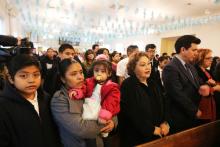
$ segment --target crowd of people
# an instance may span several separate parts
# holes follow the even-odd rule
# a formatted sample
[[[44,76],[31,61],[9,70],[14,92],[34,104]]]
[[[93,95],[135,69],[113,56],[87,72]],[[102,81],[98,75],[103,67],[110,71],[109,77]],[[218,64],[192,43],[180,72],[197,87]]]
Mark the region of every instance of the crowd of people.
[[[41,56],[28,52],[15,55],[9,60],[1,62],[1,68],[0,75],[1,79],[0,86],[0,147],[62,147],[109,147],[114,146],[111,136],[117,136],[121,147],[129,147],[141,144],[200,125],[206,123],[220,119],[220,57],[213,57],[212,49],[198,48],[201,40],[193,35],[185,35],[178,38],[174,47],[176,52],[169,56],[166,52],[160,56],[156,54],[156,45],[152,44],[147,44],[144,52],[139,50],[138,45],[131,45],[127,47],[127,55],[125,56],[116,51],[110,53],[107,48],[99,48],[99,44],[95,44],[83,54],[78,53],[71,44],[64,44],[60,45],[58,52],[52,48],[48,48],[45,54]],[[7,42],[0,35],[0,45],[11,44]],[[19,39],[14,39],[12,44],[19,44]]]

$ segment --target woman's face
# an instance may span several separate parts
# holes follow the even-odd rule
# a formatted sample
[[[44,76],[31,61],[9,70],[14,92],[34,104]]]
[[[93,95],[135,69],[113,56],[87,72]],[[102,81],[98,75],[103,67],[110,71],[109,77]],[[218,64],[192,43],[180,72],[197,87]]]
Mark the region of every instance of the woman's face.
[[[93,60],[94,58],[94,54],[92,53],[87,55],[88,60]]]
[[[104,50],[103,53],[103,54],[107,56],[108,60],[109,58],[109,54],[108,50]]]
[[[64,77],[63,81],[67,87],[76,88],[81,88],[83,84],[84,80],[84,77],[82,68],[80,64],[78,63],[74,63],[70,65],[67,70],[65,74],[65,79]]]
[[[170,62],[168,61],[170,60],[166,59],[161,62],[159,62],[159,65],[161,69],[165,69],[163,68]]]
[[[119,54],[115,54],[115,56],[111,59],[115,62],[118,63],[120,60],[120,55]]]
[[[145,56],[141,56],[136,65],[134,73],[135,73],[138,79],[146,79],[146,80],[150,77],[151,71],[151,65],[149,59]]]
[[[205,57],[203,63],[202,67],[203,66],[205,68],[206,68],[210,67],[212,63],[212,58],[213,60],[212,56],[212,52],[209,52]]]

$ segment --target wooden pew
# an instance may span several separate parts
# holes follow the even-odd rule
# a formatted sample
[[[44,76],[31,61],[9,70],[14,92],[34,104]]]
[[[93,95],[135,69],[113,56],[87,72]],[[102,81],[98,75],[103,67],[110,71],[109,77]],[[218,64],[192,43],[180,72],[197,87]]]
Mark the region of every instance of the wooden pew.
[[[154,141],[144,144],[137,146],[138,147],[220,147],[220,120],[217,121],[199,126],[188,130],[171,135]]]

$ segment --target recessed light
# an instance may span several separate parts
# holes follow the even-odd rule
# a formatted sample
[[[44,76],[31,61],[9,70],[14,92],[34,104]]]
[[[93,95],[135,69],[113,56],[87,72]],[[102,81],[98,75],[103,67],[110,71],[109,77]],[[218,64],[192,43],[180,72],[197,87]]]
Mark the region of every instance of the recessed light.
[[[192,5],[192,3],[188,2],[187,4],[188,6]]]
[[[203,12],[207,15],[209,15],[211,13],[209,9],[207,9]]]

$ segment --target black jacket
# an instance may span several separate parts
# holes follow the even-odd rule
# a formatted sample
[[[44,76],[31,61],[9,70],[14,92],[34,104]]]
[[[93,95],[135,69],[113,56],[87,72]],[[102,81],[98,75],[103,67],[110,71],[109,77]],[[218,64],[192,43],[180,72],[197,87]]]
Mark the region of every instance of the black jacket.
[[[53,96],[53,95],[56,91],[57,90],[61,87],[58,86],[57,85],[57,81],[56,77],[57,78],[58,71],[57,67],[58,69],[58,64],[59,60],[56,58],[52,60],[50,59],[46,56],[40,58],[42,59],[40,60],[42,69],[42,78],[44,79],[43,88],[44,90],[52,96]],[[51,69],[47,69],[47,64],[52,64],[52,68]],[[58,87],[57,89],[56,86]]]
[[[15,88],[11,85],[7,83],[4,88],[3,92],[0,95],[0,146],[3,147],[61,147],[59,136],[56,130],[56,128],[53,122],[52,117],[50,110],[48,98],[40,91],[38,93],[38,103],[39,107],[40,117],[39,117],[32,104],[20,95]]]
[[[128,147],[133,146],[147,142],[157,138],[153,134],[156,125],[158,126],[167,119],[167,117],[165,101],[160,90],[157,87],[153,81],[148,81],[148,86],[141,83],[139,81],[135,76],[131,76],[125,80],[122,84],[121,89],[121,100],[120,107],[121,105],[121,110],[119,114],[119,127],[121,146],[124,147]]]
[[[196,114],[198,110],[199,103],[201,98],[198,92],[200,84],[201,84],[196,70],[191,64],[190,67],[191,73],[193,74],[194,80],[193,82],[180,60],[175,57],[174,57],[172,61],[164,68],[162,77],[163,79],[164,86],[167,93],[168,98],[170,98],[170,103],[171,121],[172,119],[170,126],[173,132],[177,132],[183,130],[196,126],[197,124]]]
[[[218,63],[217,64],[215,68],[214,75],[214,79],[219,82],[220,82],[220,62]]]
[[[151,72],[150,79],[154,80],[155,82],[157,78],[157,74],[158,64],[159,64],[157,60],[154,58],[153,59],[153,60],[151,64]]]

